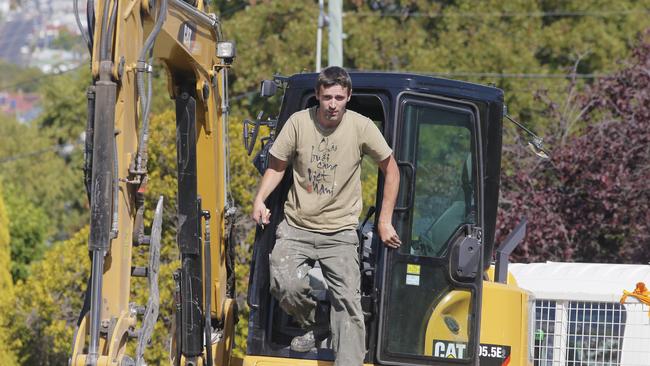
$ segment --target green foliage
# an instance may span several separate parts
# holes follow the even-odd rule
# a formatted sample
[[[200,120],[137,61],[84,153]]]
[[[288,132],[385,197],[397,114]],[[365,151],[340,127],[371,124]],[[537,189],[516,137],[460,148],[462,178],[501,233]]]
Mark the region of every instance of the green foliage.
[[[8,270],[10,262],[10,237],[9,228],[10,222],[4,202],[2,193],[0,195],[0,288],[8,289],[8,295],[13,295],[13,282],[10,276],[7,276],[11,273]],[[0,193],[4,192],[4,189],[0,181]],[[4,299],[3,295],[0,299]]]
[[[232,18],[225,21],[223,27],[226,36],[235,40],[237,47],[238,57],[234,66],[234,81],[231,92],[237,94],[257,89],[261,80],[269,77],[276,73],[288,75],[305,70],[312,70],[314,66],[314,57],[313,57],[318,9],[312,1],[301,0],[297,1],[275,1],[248,8],[244,11],[236,13]]]
[[[361,168],[362,198],[363,208],[360,214],[360,221],[365,219],[369,207],[376,206],[376,200],[378,176],[379,171],[377,165],[369,157],[365,157],[362,161]],[[376,209],[380,209],[380,207],[376,207]]]
[[[40,92],[42,96],[42,103],[43,111],[38,120],[38,124],[47,133],[56,139],[60,143],[68,142],[72,143],[77,141],[85,129],[87,117],[86,88],[91,80],[87,68],[82,68],[74,72],[50,78],[47,83],[42,84]]]
[[[16,347],[22,364],[55,365],[65,364],[69,355],[74,327],[78,314],[81,309],[90,267],[86,245],[88,230],[84,229],[66,242],[54,244],[41,260],[30,266],[30,276],[23,282],[19,282],[16,292],[18,296],[10,315],[11,334],[16,340]],[[150,223],[153,217],[153,208],[159,195],[165,196],[165,205],[159,283],[161,306],[159,320],[156,324],[152,344],[145,354],[149,364],[165,364],[168,359],[171,323],[174,305],[172,293],[173,287],[172,272],[179,267],[177,246],[175,242],[176,184],[176,152],[174,144],[168,143],[175,140],[175,119],[172,110],[152,119],[150,158],[151,179],[147,193],[146,221]],[[148,297],[148,286],[144,279],[133,279],[131,289],[131,301],[145,305]],[[146,265],[148,248],[140,247],[134,249],[134,265]]]
[[[81,228],[87,221],[87,205],[81,170],[83,163],[83,150],[80,135],[85,127],[85,96],[81,85],[84,73],[72,73],[56,77],[48,78],[48,83],[42,86],[43,94],[44,112],[39,120],[31,124],[21,124],[14,120],[0,117],[0,163],[3,169],[0,174],[7,184],[20,189],[21,196],[27,198],[33,205],[42,209],[45,213],[48,219],[43,225],[49,238],[59,239],[67,237]],[[25,224],[13,219],[14,225],[21,226]],[[64,150],[64,146],[73,148],[70,153]]]
[[[41,258],[44,250],[50,221],[47,216],[44,208],[37,206],[24,195],[22,191],[12,184],[6,185],[3,193],[6,204],[8,214],[11,219],[9,226],[11,241],[11,273],[14,281],[23,280],[27,278],[30,263],[37,261]]]
[[[246,298],[248,290],[249,269],[255,231],[251,224],[245,225],[252,220],[247,217],[240,217],[238,221],[240,224],[236,227],[237,239],[235,250],[236,254],[235,268],[237,297],[236,295],[239,312],[239,317],[235,332],[235,341],[234,356],[241,357],[245,356],[246,345],[248,334],[248,321],[250,310],[247,305]]]
[[[239,207],[243,214],[249,214],[252,209],[252,204],[256,190],[260,175],[252,163],[254,155],[249,156],[244,148],[243,139],[243,133],[241,121],[245,118],[240,114],[236,114],[230,117],[230,122],[228,128],[229,142],[230,150],[229,157],[231,176],[231,192],[236,205]],[[266,131],[260,130],[260,137]]]
[[[0,119],[0,178],[5,184],[4,197],[10,219],[10,225],[12,256],[11,271],[15,280],[26,278],[29,263],[40,258],[47,242],[54,237],[66,237],[70,229],[75,230],[82,225],[81,198],[75,200],[70,198],[82,194],[77,186],[81,179],[78,173],[70,169],[64,157],[58,154],[59,148],[49,137],[42,135],[35,125],[22,124],[10,119]]]
[[[212,0],[211,3],[212,7],[216,9],[217,12],[222,19],[226,19],[232,17],[236,12],[244,10],[248,6],[252,3],[255,3],[255,1],[247,0]]]
[[[0,91],[16,91],[20,90],[24,92],[34,92],[38,90],[39,86],[46,78],[38,68],[26,68],[16,65],[8,63],[4,61],[0,61]]]
[[[626,55],[635,44],[638,35],[645,27],[644,21],[646,9],[650,6],[650,0],[629,0],[617,2],[615,7],[610,1],[596,0],[585,2],[575,1],[571,2],[552,0],[545,0],[540,2],[541,10],[550,11],[561,9],[567,12],[595,14],[590,16],[557,17],[547,18],[538,53],[538,57],[543,63],[547,63],[558,69],[565,68],[573,62],[570,56],[583,55],[579,70],[584,73],[597,72],[611,72],[620,68],[619,61]]]
[[[16,285],[16,299],[9,312],[10,338],[14,340],[13,346],[19,357],[20,364],[35,365],[62,365],[67,364],[77,317],[82,306],[90,265],[86,244],[89,230],[84,229],[67,241],[53,244],[42,260],[34,264],[30,270],[31,274],[27,280]]]
[[[3,290],[3,294],[0,297],[0,364],[5,365],[11,365],[16,364],[16,357],[10,341],[8,325],[10,319],[7,315],[12,306],[14,295],[14,286],[9,268],[11,264],[10,253],[9,218],[2,197],[3,188],[0,181],[0,286]]]
[[[43,105],[43,111],[37,122],[43,134],[49,138],[50,143],[75,147],[69,155],[59,154],[64,164],[59,172],[59,176],[48,183],[48,193],[55,193],[59,189],[61,196],[52,205],[48,205],[48,216],[52,218],[53,225],[57,228],[56,239],[64,239],[77,231],[88,222],[88,203],[83,180],[84,150],[82,137],[86,127],[87,117],[87,107],[86,88],[90,79],[89,72],[85,67],[73,72],[52,78],[49,82],[43,85],[41,90]]]
[[[505,2],[494,0],[477,2],[472,0],[429,2],[431,1],[378,1],[380,11],[373,11],[366,1],[344,1],[344,66],[352,69],[398,71],[447,74],[453,78],[495,85],[505,90],[506,101],[512,114],[542,131],[556,123],[543,114],[535,95],[537,90],[545,90],[552,99],[562,99],[566,94],[568,79],[552,77],[522,77],[523,74],[566,74],[571,72],[575,63],[580,60],[577,71],[581,73],[610,73],[621,67],[616,63],[627,56],[636,36],[645,26],[642,20],[645,11],[650,5],[649,0],[624,0],[615,6],[600,0],[587,3],[548,0],[535,2],[520,0]],[[286,75],[314,69],[317,5],[314,1],[279,2],[257,2],[257,6],[246,6],[246,1],[226,2],[216,1],[219,8],[238,8],[224,23],[224,32],[228,38],[234,38],[238,45],[238,56],[234,69],[235,76],[232,90],[235,95],[256,90],[259,81],[277,72]],[[244,98],[234,108],[250,108],[249,115],[254,115],[261,105]],[[323,43],[323,65],[327,64],[327,29],[325,29]],[[569,13],[561,17],[555,13]]]
[[[50,45],[51,48],[64,50],[78,52],[78,53],[85,52],[88,50],[81,36],[70,32],[64,29],[59,32],[58,37],[54,39]]]

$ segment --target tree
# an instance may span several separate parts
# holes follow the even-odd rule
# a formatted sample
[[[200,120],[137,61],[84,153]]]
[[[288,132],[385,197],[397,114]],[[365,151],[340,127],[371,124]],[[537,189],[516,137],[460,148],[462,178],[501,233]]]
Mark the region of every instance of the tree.
[[[231,92],[235,95],[251,91],[257,91],[261,80],[271,77],[275,73],[288,75],[305,70],[312,70],[314,66],[313,56],[316,32],[318,8],[311,1],[301,0],[299,1],[274,1],[258,5],[237,13],[231,18],[225,21],[223,26],[225,34],[236,42],[238,55],[233,72],[233,82]],[[236,103],[246,106],[246,99],[241,99],[242,103]]]
[[[11,220],[8,227],[11,235],[11,272],[14,282],[26,279],[28,275],[29,263],[37,261],[41,258],[46,247],[46,243],[50,221],[45,211],[42,207],[37,206],[26,197],[24,195],[21,190],[17,188],[12,184],[7,184],[3,193],[6,204],[7,212]]]
[[[650,177],[650,96],[647,92],[650,81],[647,71],[650,67],[650,33],[645,32],[625,68],[614,76],[603,79],[570,102],[576,103],[587,126],[582,134],[566,136],[557,132],[553,140],[559,143],[548,162],[529,164],[524,158],[514,175],[504,175],[502,188],[503,202],[499,220],[500,236],[516,223],[517,216],[525,216],[529,218],[528,234],[524,244],[514,253],[515,259],[524,261],[561,260],[624,263],[646,263],[650,256],[649,215],[646,209],[650,203],[650,193],[646,187]]]
[[[4,61],[0,61],[0,91],[16,91],[20,90],[27,93],[37,91],[40,84],[47,77],[37,68],[24,68],[24,67],[8,63]]]
[[[12,119],[0,119],[0,179],[4,182],[5,188],[3,194],[8,215],[11,240],[12,275],[15,280],[26,278],[29,263],[40,258],[48,242],[52,238],[62,234],[62,226],[74,220],[75,212],[68,209],[71,195],[75,195],[74,182],[77,178],[75,172],[67,169],[64,158],[58,154],[60,147],[46,136],[42,136],[34,125],[19,123]]]
[[[67,363],[74,329],[82,302],[90,265],[87,248],[88,229],[79,232],[68,241],[53,244],[42,260],[33,264],[30,277],[26,281],[18,283],[16,287],[16,299],[9,313],[10,319],[10,337],[15,340],[15,347],[21,364],[36,365],[62,365]]]
[[[16,359],[9,334],[8,324],[10,319],[7,315],[11,307],[14,297],[14,286],[9,269],[11,261],[10,254],[9,218],[7,214],[1,194],[0,195],[0,286],[3,290],[3,294],[0,298],[0,364],[7,365],[11,365],[16,363]],[[1,181],[0,183],[0,194],[3,191]]]
[[[646,26],[639,18],[645,13],[632,9],[646,9],[650,2],[634,0],[619,2],[615,8],[603,1],[589,2],[544,1],[534,2],[523,0],[505,2],[492,0],[476,2],[471,0],[430,2],[421,1],[373,1],[349,10],[344,19],[344,31],[348,34],[344,44],[345,66],[355,69],[408,71],[419,73],[438,73],[451,78],[495,85],[503,89],[510,113],[543,131],[553,123],[545,119],[534,95],[537,90],[545,89],[554,100],[565,98],[569,79],[543,75],[568,73],[577,59],[582,58],[580,73],[608,73],[617,70],[616,61],[627,57],[632,46],[631,40]]]
[[[47,85],[42,87],[44,99],[44,113],[38,120],[28,124],[22,124],[6,117],[0,117],[0,163],[3,169],[0,174],[9,186],[19,189],[22,195],[35,206],[43,209],[49,219],[41,225],[46,228],[47,238],[55,240],[67,237],[81,228],[86,222],[86,199],[81,172],[83,157],[82,143],[79,139],[85,125],[85,96],[78,76],[73,73],[47,79]],[[15,225],[21,226],[26,223],[12,220]]]
[[[648,8],[650,1],[644,0],[632,0],[617,2],[615,7],[610,1],[598,0],[586,2],[574,1],[543,0],[539,2],[540,10],[546,12],[575,14],[571,16],[551,16],[544,18],[544,31],[542,35],[537,57],[542,63],[546,63],[559,70],[570,68],[573,62],[571,56],[580,55],[586,56],[580,62],[578,72],[583,73],[607,73],[616,71],[619,67],[617,62],[628,55],[630,51],[636,44],[638,34],[645,29],[644,18],[644,12],[639,10]]]

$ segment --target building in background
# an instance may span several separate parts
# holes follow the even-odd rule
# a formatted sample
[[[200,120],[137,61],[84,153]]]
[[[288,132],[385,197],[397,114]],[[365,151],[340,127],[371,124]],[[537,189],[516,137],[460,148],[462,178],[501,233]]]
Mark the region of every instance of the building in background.
[[[11,10],[11,0],[0,0],[0,60],[21,66],[27,66],[36,67],[46,73],[56,73],[69,70],[77,67],[83,63],[87,57],[74,16],[73,2],[69,0],[37,0],[25,2],[21,6]],[[82,23],[85,23],[86,1],[79,1],[79,9]]]
[[[41,110],[40,103],[40,95],[33,93],[11,92],[0,92],[0,113],[10,116],[22,123],[27,123],[37,118]]]

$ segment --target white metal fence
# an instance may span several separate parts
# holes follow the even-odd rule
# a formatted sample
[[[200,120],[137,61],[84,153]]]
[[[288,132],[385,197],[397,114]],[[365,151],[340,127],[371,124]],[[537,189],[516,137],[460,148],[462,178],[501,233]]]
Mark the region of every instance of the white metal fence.
[[[649,307],[633,300],[627,303],[561,300],[539,299],[535,303],[534,366],[650,366],[650,319],[648,315]]]

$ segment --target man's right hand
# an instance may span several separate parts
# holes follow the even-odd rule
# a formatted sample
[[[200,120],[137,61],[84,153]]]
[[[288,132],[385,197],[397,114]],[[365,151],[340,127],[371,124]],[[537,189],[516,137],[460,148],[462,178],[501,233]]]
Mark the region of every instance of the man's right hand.
[[[255,200],[251,217],[258,225],[265,225],[269,223],[271,214],[269,209],[265,205],[263,201],[259,200]]]
[[[269,166],[265,172],[259,187],[253,203],[253,209],[251,215],[251,217],[257,224],[262,226],[270,222],[270,210],[265,206],[264,201],[278,185],[282,179],[288,163],[275,158],[271,153],[269,162]]]

